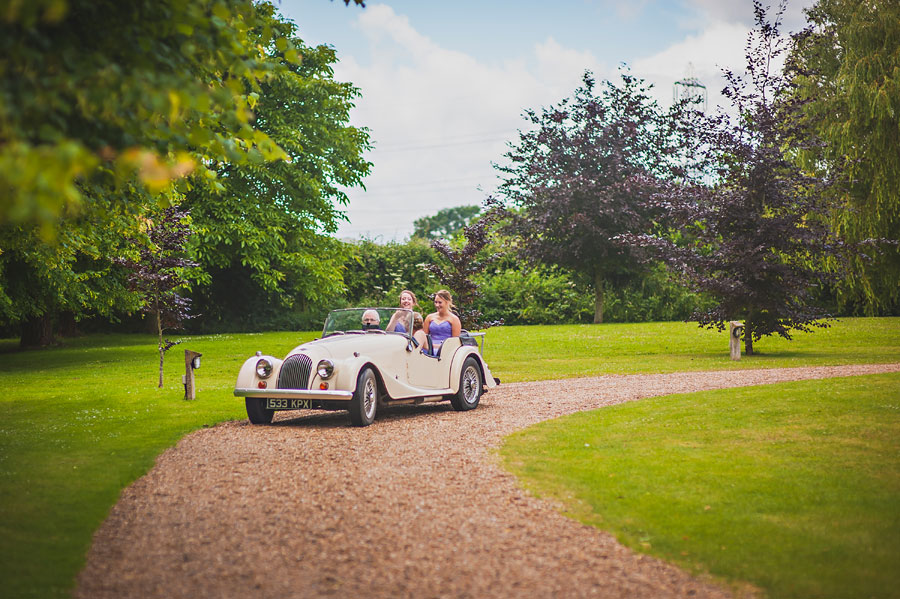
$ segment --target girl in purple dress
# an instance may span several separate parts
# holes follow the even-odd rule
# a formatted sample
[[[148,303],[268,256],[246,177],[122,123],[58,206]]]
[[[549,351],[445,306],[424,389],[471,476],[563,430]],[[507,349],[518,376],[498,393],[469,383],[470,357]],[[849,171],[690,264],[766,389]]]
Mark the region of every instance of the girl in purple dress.
[[[405,309],[412,310],[418,306],[416,297],[412,291],[404,290],[400,293],[399,300],[399,307]],[[395,331],[401,333],[407,332],[402,320],[407,313],[399,312],[395,312],[388,324],[385,331]]]
[[[460,319],[451,310],[454,306],[449,291],[441,289],[435,295],[434,303],[436,311],[428,315],[425,319],[423,329],[425,333],[431,335],[434,355],[438,353],[441,345],[447,338],[460,336],[461,324]]]

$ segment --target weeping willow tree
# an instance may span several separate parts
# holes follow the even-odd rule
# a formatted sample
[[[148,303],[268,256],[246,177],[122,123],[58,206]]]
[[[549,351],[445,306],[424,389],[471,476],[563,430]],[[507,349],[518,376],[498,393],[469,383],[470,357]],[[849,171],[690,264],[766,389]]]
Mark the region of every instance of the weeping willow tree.
[[[818,0],[807,12],[809,27],[794,36],[795,43],[791,58],[797,92],[806,100],[805,117],[826,144],[806,150],[800,156],[803,166],[833,175],[841,180],[839,209],[834,214],[835,226],[849,242],[861,242],[870,249],[858,254],[849,275],[836,290],[845,311],[871,315],[900,314],[900,137],[900,4],[894,0]]]

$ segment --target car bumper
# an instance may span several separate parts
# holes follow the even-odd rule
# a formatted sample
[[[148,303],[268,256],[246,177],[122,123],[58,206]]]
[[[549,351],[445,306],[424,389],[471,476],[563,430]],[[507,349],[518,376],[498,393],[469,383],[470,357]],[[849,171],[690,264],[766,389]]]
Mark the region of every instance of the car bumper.
[[[234,391],[234,396],[239,397],[270,398],[305,399],[318,400],[339,400],[348,401],[352,399],[353,393],[349,391],[331,390],[279,389],[237,388]]]

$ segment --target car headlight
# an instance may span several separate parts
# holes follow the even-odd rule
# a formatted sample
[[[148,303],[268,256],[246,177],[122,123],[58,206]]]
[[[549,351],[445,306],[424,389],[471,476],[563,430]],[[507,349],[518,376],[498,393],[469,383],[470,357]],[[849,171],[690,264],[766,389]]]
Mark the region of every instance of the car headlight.
[[[273,368],[273,364],[268,358],[262,358],[257,361],[256,366],[256,372],[259,377],[263,379],[268,378],[272,374]]]
[[[331,377],[334,371],[334,365],[332,361],[327,359],[324,359],[318,362],[317,369],[317,373],[319,377],[323,379],[327,379]]]

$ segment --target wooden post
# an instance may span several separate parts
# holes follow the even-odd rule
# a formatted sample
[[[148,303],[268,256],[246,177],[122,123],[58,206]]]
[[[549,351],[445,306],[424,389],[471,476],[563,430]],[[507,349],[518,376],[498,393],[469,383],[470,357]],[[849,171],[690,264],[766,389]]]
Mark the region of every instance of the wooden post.
[[[185,350],[185,365],[186,371],[183,377],[183,381],[185,388],[185,400],[191,400],[195,399],[196,393],[194,376],[195,364],[195,358],[196,360],[196,367],[199,367],[199,360],[202,354],[189,350]]]
[[[741,356],[741,337],[743,332],[744,324],[737,321],[730,321],[730,332],[729,336],[730,342],[730,349],[731,359],[734,361],[739,361]]]

